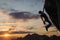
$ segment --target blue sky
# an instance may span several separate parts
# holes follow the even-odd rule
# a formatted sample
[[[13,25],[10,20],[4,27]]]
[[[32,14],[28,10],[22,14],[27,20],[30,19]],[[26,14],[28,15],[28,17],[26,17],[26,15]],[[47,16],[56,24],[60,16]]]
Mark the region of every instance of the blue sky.
[[[0,9],[2,9],[8,12],[11,12],[11,9],[19,11],[26,11],[34,13],[38,13],[38,11],[43,9],[44,2],[42,1],[44,0],[0,0]]]

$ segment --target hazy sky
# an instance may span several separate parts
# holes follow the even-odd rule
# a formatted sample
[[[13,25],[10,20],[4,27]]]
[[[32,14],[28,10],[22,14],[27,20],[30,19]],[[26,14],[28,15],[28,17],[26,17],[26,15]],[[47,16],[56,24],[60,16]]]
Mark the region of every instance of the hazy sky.
[[[22,30],[22,31],[33,31],[33,32],[39,32],[39,31],[42,32],[43,29],[45,29],[43,28],[44,25],[43,24],[42,20],[39,18],[38,19],[35,19],[33,18],[33,19],[29,19],[27,21],[23,21],[23,20],[21,21],[21,19],[14,19],[14,18],[10,18],[10,16],[8,14],[4,14],[3,12],[0,11],[0,20],[4,21],[4,22],[2,22],[0,21],[0,31],[8,31],[11,28],[12,30],[15,29],[16,31],[21,31]],[[7,11],[7,12],[11,12],[11,11],[20,11],[21,12],[21,11],[31,12],[31,13],[36,13],[37,14],[39,10],[42,10],[43,9],[44,2],[42,0],[0,0],[0,9]],[[20,20],[20,22],[14,22],[12,23],[10,22],[10,23],[5,20],[8,20],[8,21],[15,20],[19,21]],[[14,27],[12,27],[13,26],[15,25],[16,27],[14,28]],[[43,29],[40,29],[40,28],[43,28]],[[36,16],[36,15],[35,15]],[[12,27],[12,28],[11,28]],[[13,29],[12,29],[13,28]]]
[[[34,32],[38,34],[41,34],[46,32],[45,25],[43,24],[43,21],[41,20],[40,15],[38,16],[38,15],[36,15],[38,13],[38,11],[43,10],[43,6],[44,6],[44,0],[0,0],[0,31],[29,31],[29,32]],[[23,18],[26,17],[28,15],[28,18],[30,17],[30,16],[32,17],[32,19],[27,19],[25,22],[24,20],[20,18],[20,19],[13,18],[12,16],[15,16],[16,15],[18,17],[22,16],[21,14],[13,14],[12,16],[11,15],[8,15],[8,12],[12,12],[12,11],[19,11],[19,12],[22,12],[23,11],[23,12],[29,12],[29,13],[32,13],[31,15],[30,14],[25,15],[25,16],[23,15],[24,16]],[[7,12],[3,12],[2,10],[7,11]],[[38,17],[38,19],[35,19],[35,17]],[[32,15],[33,13],[36,13],[34,15]],[[8,21],[13,21],[13,22],[8,22]],[[52,28],[50,30],[55,30]],[[1,9],[3,9],[1,10]],[[32,15],[32,16],[31,16]],[[57,32],[56,33],[57,33]]]
[[[38,13],[38,11],[43,9],[43,4],[44,6],[43,0],[0,0],[0,8],[6,11],[11,11],[15,10],[22,11],[27,11],[35,13]]]
[[[36,19],[32,18],[33,19],[28,19],[25,21],[22,19],[15,19],[11,17],[7,14],[5,14],[2,12],[0,12],[0,31],[27,31],[39,33],[42,32],[43,29],[43,32],[46,31],[43,23],[41,19],[41,18]],[[15,20],[17,21],[12,21]],[[1,17],[2,17],[2,18],[1,19]]]

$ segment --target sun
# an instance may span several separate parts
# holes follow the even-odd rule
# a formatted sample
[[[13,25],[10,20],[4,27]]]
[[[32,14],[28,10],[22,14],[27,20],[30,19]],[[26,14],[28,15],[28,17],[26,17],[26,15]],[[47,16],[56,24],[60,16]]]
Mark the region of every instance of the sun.
[[[10,36],[10,34],[4,34],[5,38],[6,37]]]

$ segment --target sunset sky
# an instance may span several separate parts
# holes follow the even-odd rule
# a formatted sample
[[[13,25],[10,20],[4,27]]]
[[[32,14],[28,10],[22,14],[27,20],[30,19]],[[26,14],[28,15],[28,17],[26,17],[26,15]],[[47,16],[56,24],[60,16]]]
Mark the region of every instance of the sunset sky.
[[[43,31],[41,30],[45,29],[44,26],[44,25],[40,17],[36,19],[37,18],[27,19],[26,21],[23,19],[16,19],[12,17],[7,13],[3,14],[5,13],[2,11],[0,11],[0,17],[3,17],[1,18],[0,19],[0,31],[26,31],[37,32],[35,31],[39,32],[40,30]],[[12,21],[15,20],[17,21]],[[39,29],[42,28],[43,28],[43,29]],[[11,29],[13,30],[8,30]],[[15,26],[15,27],[14,28],[14,26]],[[44,30],[44,31],[45,31],[45,30]]]
[[[40,34],[42,32],[42,29],[44,33],[46,30],[45,30],[45,27],[44,27],[45,25],[43,24],[43,22],[42,22],[41,18],[39,17],[38,11],[43,10],[43,6],[44,6],[44,0],[0,0],[0,31],[29,31],[29,32],[34,32]],[[28,12],[28,14],[23,14],[23,15],[21,14],[21,15],[19,14],[20,16],[17,15],[17,17],[24,16],[24,17],[22,17],[22,19],[20,18],[18,19],[18,18],[14,18],[14,16],[16,16],[16,14],[11,14],[11,15],[8,15],[13,12]],[[26,17],[28,15],[27,19],[23,18]],[[31,17],[31,19],[28,18],[28,17]],[[36,17],[37,17],[37,20]],[[30,14],[31,13],[31,14]],[[25,15],[25,16],[24,15]],[[12,21],[12,22],[11,22]]]
[[[42,33],[44,36],[44,34],[48,35],[57,34],[55,35],[60,35],[60,33],[53,24],[52,26],[48,28],[48,31],[46,31],[45,25],[43,23],[42,18],[41,20],[40,16],[38,12],[41,10],[42,12],[44,5],[44,0],[0,0],[0,33],[2,31],[6,32],[6,31],[14,33],[12,32],[19,32],[17,33],[22,32],[23,32],[23,34],[19,34],[19,36],[23,36],[24,37],[23,35],[27,36],[25,35],[28,33],[33,33],[31,32],[36,33],[41,35]],[[13,34],[11,35],[18,36],[14,34]],[[47,24],[46,25],[49,23],[47,22],[46,21]],[[47,15],[49,18],[48,14]],[[50,18],[49,20],[51,21]],[[46,13],[46,12],[45,11],[45,13]],[[24,33],[25,33],[25,34],[24,35]]]

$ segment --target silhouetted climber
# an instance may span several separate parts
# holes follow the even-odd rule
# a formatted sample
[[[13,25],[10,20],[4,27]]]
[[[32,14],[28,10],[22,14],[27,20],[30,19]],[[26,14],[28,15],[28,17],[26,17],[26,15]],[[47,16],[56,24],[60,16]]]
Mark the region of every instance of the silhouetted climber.
[[[45,3],[44,8],[47,13],[50,17],[51,20],[58,30],[60,31],[59,22],[60,18],[58,21],[58,14],[60,10],[58,7],[60,6],[58,5],[60,2],[59,0],[45,0]],[[57,3],[57,1],[58,1],[58,2]]]
[[[48,18],[48,17],[43,11],[39,11],[40,16],[44,24],[46,24],[47,21],[49,24],[45,26],[47,31],[48,31],[48,29],[52,24]],[[43,19],[44,17],[44,21]]]

